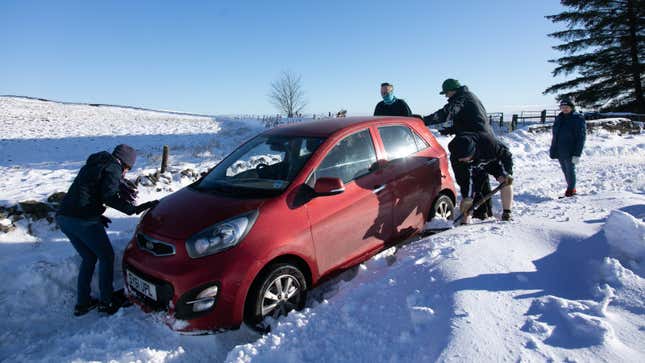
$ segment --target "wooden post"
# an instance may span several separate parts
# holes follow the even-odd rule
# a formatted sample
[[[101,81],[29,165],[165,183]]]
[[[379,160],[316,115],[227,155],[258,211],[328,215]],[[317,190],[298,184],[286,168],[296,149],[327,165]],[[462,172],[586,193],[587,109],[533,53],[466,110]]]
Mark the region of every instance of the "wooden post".
[[[162,160],[161,165],[160,173],[162,174],[166,172],[167,170],[168,163],[169,149],[168,145],[164,145],[163,148]]]
[[[503,113],[500,115],[500,119],[499,123],[500,127],[503,127],[504,118],[504,114]]]
[[[512,117],[511,125],[510,127],[510,131],[514,131],[517,126],[518,119],[518,115],[517,114],[513,114]]]
[[[542,110],[540,116],[541,123],[544,124],[546,120],[546,116],[547,112],[546,110]]]

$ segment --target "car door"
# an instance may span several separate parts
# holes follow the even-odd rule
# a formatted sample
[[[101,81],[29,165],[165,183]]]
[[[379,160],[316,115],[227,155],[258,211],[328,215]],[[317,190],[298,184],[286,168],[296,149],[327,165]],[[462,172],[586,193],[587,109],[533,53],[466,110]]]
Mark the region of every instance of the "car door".
[[[430,145],[406,125],[387,125],[378,128],[378,132],[388,162],[386,168],[388,179],[387,184],[393,197],[393,238],[398,240],[406,238],[423,227],[432,202],[439,191],[441,184],[441,173],[439,159],[432,157]]]
[[[314,171],[308,184],[312,185],[318,177],[336,177],[342,179],[345,185],[345,191],[336,195],[315,197],[305,205],[309,216],[319,269],[322,274],[338,267],[343,267],[380,247],[390,239],[392,227],[392,203],[390,193],[386,187],[383,170],[375,170],[374,166],[377,160],[373,138],[368,128],[344,137],[331,148]]]

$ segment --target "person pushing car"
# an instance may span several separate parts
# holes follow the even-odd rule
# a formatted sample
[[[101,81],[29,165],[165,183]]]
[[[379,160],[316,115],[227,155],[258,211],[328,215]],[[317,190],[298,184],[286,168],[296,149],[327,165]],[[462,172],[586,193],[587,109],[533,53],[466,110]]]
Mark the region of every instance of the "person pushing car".
[[[407,117],[412,116],[412,112],[406,102],[402,99],[396,98],[393,93],[393,85],[384,81],[381,85],[380,92],[383,100],[378,103],[375,108],[374,112],[374,116],[402,116]]]
[[[470,92],[467,86],[462,86],[458,80],[454,79],[447,79],[443,82],[441,94],[445,95],[448,99],[446,105],[437,111],[423,118],[426,125],[442,124],[447,122],[452,124],[439,131],[442,135],[455,134],[459,136],[467,132],[475,132],[484,133],[494,137],[485,108],[477,96]],[[458,185],[468,185],[470,174],[469,168],[451,155],[450,159],[455,178]],[[474,218],[483,219],[492,216],[492,203],[488,201],[473,213]],[[482,188],[476,195],[486,195],[491,190],[489,180],[485,179],[477,186]],[[468,195],[468,190],[461,189],[462,195]]]
[[[128,215],[138,214],[157,205],[157,200],[151,201],[135,206],[127,194],[127,186],[124,192],[121,184],[127,171],[131,169],[136,160],[136,151],[130,146],[122,144],[117,146],[112,153],[104,151],[90,155],[85,164],[79,171],[62,202],[56,216],[56,220],[62,231],[68,238],[82,259],[77,282],[77,303],[74,309],[74,316],[84,315],[98,305],[100,313],[114,314],[124,302],[113,295],[113,285],[114,251],[105,230],[111,221],[103,215],[107,205]],[[97,260],[99,264],[99,277],[100,301],[90,296],[90,285]]]

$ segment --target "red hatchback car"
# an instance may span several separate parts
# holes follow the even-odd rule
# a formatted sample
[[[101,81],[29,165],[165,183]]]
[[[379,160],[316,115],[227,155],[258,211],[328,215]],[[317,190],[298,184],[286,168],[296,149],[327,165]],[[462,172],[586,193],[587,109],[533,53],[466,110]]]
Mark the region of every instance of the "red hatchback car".
[[[323,277],[366,260],[386,247],[421,231],[425,223],[436,215],[451,219],[454,211],[455,193],[445,152],[420,119],[397,117],[364,117],[328,119],[275,128],[262,133],[239,147],[197,182],[161,200],[160,204],[143,216],[124,255],[123,268],[127,292],[131,299],[146,310],[165,310],[176,319],[184,321],[176,330],[198,332],[235,328],[243,322],[260,329],[265,316],[275,317],[304,306],[306,291]]]

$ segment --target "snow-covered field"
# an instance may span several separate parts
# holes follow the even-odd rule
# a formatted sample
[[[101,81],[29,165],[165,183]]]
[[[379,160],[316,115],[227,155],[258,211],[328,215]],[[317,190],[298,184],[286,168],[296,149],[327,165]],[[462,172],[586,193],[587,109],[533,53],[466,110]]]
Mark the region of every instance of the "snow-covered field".
[[[557,200],[566,188],[558,164],[548,159],[549,134],[531,134],[522,130],[502,137],[514,153],[516,203],[513,223],[500,223],[492,220],[443,232],[385,252],[313,290],[305,310],[277,321],[271,334],[261,336],[246,329],[208,336],[182,336],[165,327],[162,314],[145,314],[136,307],[124,309],[109,318],[94,312],[76,319],[71,314],[75,298],[75,279],[80,259],[63,235],[45,222],[18,221],[18,230],[0,236],[0,361],[18,361],[289,362],[510,361],[645,361],[645,134],[624,136],[600,132],[590,136],[579,168],[578,198]],[[205,170],[240,143],[263,129],[258,122],[203,118],[108,107],[77,106],[0,97],[0,121],[3,131],[0,141],[0,206],[30,199],[42,201],[53,192],[65,190],[89,153],[110,148],[123,141],[136,147],[141,156],[131,176],[149,172],[157,166],[162,144],[170,145],[172,168]],[[114,222],[109,231],[118,259],[138,220],[109,210],[108,215]],[[189,182],[176,173],[172,183],[161,189],[140,187],[139,201],[160,197]],[[115,284],[120,284],[121,270],[117,264]],[[450,140],[440,136],[444,145]]]

